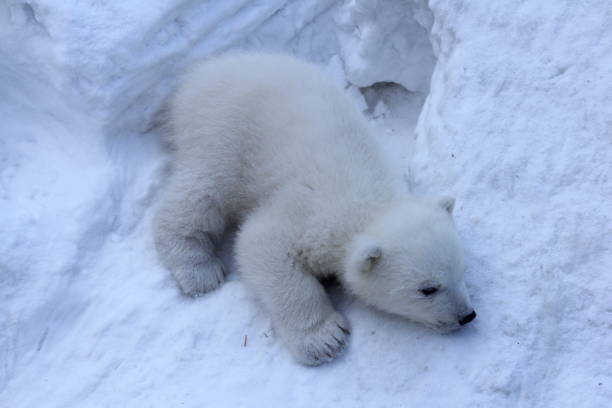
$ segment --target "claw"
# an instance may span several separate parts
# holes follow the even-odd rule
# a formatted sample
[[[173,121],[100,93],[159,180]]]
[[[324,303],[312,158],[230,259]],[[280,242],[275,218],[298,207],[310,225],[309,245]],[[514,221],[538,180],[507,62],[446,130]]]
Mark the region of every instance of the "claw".
[[[350,335],[350,331],[347,329],[346,329],[338,324],[337,323],[338,328],[340,328],[345,334]]]

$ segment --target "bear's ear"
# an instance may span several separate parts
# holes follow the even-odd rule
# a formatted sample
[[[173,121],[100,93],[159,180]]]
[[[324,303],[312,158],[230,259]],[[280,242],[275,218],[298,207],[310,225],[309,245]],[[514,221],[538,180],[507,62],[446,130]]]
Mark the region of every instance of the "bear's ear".
[[[445,196],[438,199],[437,202],[438,205],[445,210],[450,214],[452,214],[455,204],[455,197]]]
[[[376,245],[371,244],[361,248],[359,256],[360,260],[360,268],[362,272],[369,272],[382,255],[382,251],[380,247]]]

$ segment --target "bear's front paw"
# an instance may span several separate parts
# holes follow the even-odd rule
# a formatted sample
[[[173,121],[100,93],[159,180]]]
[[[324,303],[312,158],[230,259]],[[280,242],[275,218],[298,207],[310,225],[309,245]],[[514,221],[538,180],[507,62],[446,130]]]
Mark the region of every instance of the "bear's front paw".
[[[196,297],[213,290],[220,286],[224,281],[225,277],[224,264],[218,259],[213,257],[209,262],[196,264],[192,267],[187,267],[183,270],[174,272],[174,275],[183,293],[189,296]]]
[[[285,337],[288,347],[296,360],[300,363],[309,366],[316,366],[331,361],[343,352],[346,347],[350,333],[348,322],[341,314],[336,311],[320,324],[307,330],[298,330],[289,332]]]

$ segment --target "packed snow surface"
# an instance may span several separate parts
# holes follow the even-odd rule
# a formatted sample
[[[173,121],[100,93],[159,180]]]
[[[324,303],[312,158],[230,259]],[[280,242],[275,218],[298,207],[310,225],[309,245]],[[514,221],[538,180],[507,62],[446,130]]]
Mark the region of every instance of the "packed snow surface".
[[[612,4],[604,0],[538,2],[429,0],[237,0],[219,1],[157,0],[103,1],[0,1],[0,407],[238,407],[243,406],[332,407],[609,407],[612,403],[612,31]],[[276,338],[268,320],[244,288],[235,269],[221,289],[194,300],[181,295],[171,277],[158,263],[151,238],[150,219],[164,175],[166,154],[158,133],[158,113],[181,72],[197,58],[234,48],[281,49],[320,63],[368,115],[393,165],[415,194],[454,194],[458,199],[454,217],[465,245],[468,284],[479,317],[462,331],[444,336],[369,308],[331,287],[336,305],[353,323],[349,351],[336,362],[314,369],[296,365]],[[227,262],[231,264],[231,238],[225,248]]]

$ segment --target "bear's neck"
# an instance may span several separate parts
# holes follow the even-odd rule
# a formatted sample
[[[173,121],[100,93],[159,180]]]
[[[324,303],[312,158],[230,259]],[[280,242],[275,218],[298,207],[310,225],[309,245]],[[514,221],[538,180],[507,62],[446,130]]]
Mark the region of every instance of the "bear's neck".
[[[407,195],[407,191],[401,191],[401,185],[386,175],[368,183],[349,183],[339,188],[343,191],[337,191],[323,202],[314,205],[321,210],[313,212],[312,216],[304,220],[305,238],[303,245],[308,249],[304,252],[307,257],[306,262],[311,272],[320,277],[332,275],[341,277],[344,271],[348,248],[355,237],[364,232],[367,226],[391,208],[397,202]],[[309,253],[317,256],[307,256]]]

